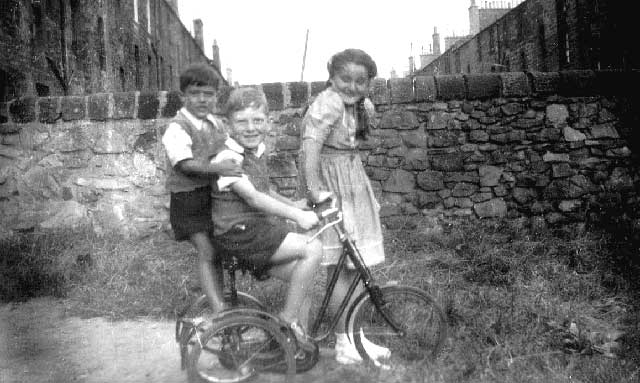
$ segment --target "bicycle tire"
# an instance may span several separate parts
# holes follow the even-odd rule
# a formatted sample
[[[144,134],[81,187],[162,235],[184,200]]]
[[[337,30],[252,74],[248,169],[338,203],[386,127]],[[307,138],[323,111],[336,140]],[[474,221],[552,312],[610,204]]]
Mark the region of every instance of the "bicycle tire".
[[[186,366],[185,358],[187,354],[189,341],[195,333],[195,329],[185,327],[181,325],[182,318],[211,317],[215,315],[211,307],[207,296],[203,294],[194,301],[191,305],[186,307],[178,316],[176,323],[176,341],[180,344],[181,368],[185,370]],[[265,310],[265,306],[256,298],[249,294],[237,291],[238,303],[237,307],[243,307],[252,308],[263,311]],[[231,292],[225,292],[224,297],[225,302],[230,303],[231,299]]]
[[[277,323],[252,315],[233,315],[217,319],[204,333],[200,335],[188,354],[187,371],[190,383],[231,383],[242,382],[262,373],[271,373],[275,366],[281,365],[281,379],[274,377],[269,381],[293,382],[296,373],[295,346],[293,340],[280,327]]]
[[[350,338],[363,359],[366,363],[380,367],[397,365],[397,362],[421,362],[435,358],[442,348],[447,337],[447,327],[446,318],[441,309],[425,291],[413,287],[397,285],[380,287],[384,312],[397,323],[406,334],[397,334],[377,310],[369,294],[365,292],[357,298],[350,308],[347,319],[347,330]],[[383,360],[363,346],[363,336],[369,341],[377,345],[388,348],[391,352],[391,356]]]

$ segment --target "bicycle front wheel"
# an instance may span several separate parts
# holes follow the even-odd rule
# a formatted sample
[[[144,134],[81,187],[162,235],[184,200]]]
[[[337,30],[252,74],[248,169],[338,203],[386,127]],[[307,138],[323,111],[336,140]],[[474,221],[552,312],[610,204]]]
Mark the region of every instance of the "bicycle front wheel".
[[[263,374],[278,372],[267,380],[273,382],[292,382],[296,372],[295,349],[293,342],[277,323],[252,315],[243,315],[239,314],[225,317],[215,321],[202,335],[198,334],[195,343],[188,354],[188,375],[190,383],[229,383],[242,382]]]
[[[379,366],[384,365],[389,366],[409,362],[420,362],[434,358],[442,350],[447,334],[447,326],[445,317],[442,311],[432,298],[423,290],[407,286],[382,286],[381,291],[381,309],[389,319],[399,327],[399,331],[394,330],[387,322],[368,294],[361,296],[354,304],[349,312],[347,330],[359,353],[366,362]]]

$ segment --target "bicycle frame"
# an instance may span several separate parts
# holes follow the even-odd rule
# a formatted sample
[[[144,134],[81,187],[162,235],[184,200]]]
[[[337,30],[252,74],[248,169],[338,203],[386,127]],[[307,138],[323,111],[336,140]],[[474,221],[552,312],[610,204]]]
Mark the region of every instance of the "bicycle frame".
[[[346,309],[355,292],[358,283],[362,281],[366,291],[371,297],[376,309],[393,330],[402,335],[405,335],[400,326],[391,319],[382,308],[384,303],[380,288],[375,282],[370,270],[365,264],[361,254],[345,229],[342,219],[342,212],[334,208],[336,216],[336,219],[328,223],[316,233],[312,239],[316,237],[322,232],[330,227],[336,230],[339,239],[343,246],[343,249],[335,269],[331,276],[318,313],[314,321],[309,335],[317,341],[325,339],[336,327],[339,319]],[[318,335],[318,333],[321,323],[328,311],[329,302],[333,294],[339,275],[346,267],[346,262],[348,258],[354,266],[356,271],[356,275],[349,286],[347,293],[333,317],[325,334]]]

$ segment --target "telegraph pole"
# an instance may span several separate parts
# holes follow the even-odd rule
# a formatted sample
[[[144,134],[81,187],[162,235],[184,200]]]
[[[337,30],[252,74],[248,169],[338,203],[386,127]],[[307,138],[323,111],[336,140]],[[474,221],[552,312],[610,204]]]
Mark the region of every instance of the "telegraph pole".
[[[307,29],[306,32],[305,42],[303,58],[302,62],[301,79],[300,81],[302,82],[304,77],[304,73],[306,58],[307,48],[309,32],[309,29]]]

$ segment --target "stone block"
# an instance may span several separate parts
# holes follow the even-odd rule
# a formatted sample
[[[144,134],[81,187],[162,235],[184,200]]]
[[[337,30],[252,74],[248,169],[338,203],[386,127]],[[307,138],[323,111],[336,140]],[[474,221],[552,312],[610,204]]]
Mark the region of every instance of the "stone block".
[[[570,142],[578,142],[583,141],[586,139],[586,135],[583,133],[577,130],[567,126],[563,128],[563,134],[565,141]]]
[[[511,116],[516,115],[522,113],[525,109],[524,105],[521,104],[516,102],[511,102],[513,103],[508,103],[501,106],[500,109],[503,115],[507,116]]]
[[[306,105],[309,99],[309,83],[305,82],[290,82],[286,84],[288,89],[290,96],[289,106],[296,108],[301,107]]]
[[[135,110],[135,100],[136,96],[134,92],[118,92],[113,94],[114,107],[113,114],[113,119],[133,119]]]
[[[91,120],[104,121],[108,119],[109,115],[109,107],[110,95],[105,93],[100,93],[98,94],[93,94],[88,96],[88,118]]]
[[[426,148],[427,138],[427,134],[421,129],[418,129],[410,131],[404,131],[400,133],[400,135],[405,146],[409,148]]]
[[[167,92],[166,97],[166,103],[163,108],[161,114],[162,117],[169,118],[174,117],[178,111],[182,108],[182,102],[181,93],[177,91],[170,91],[172,92]],[[218,93],[220,95],[220,89]],[[220,96],[218,98],[220,101]]]
[[[284,90],[283,83],[262,83],[262,89],[267,99],[268,104],[270,110],[281,110],[285,108],[284,101]]]
[[[158,118],[159,100],[157,92],[147,92],[145,93],[140,93],[138,97],[138,119],[145,120]]]
[[[428,166],[428,162],[427,157],[426,150],[421,148],[412,148],[407,151],[405,158],[405,168],[409,170],[425,170]],[[401,149],[404,151],[404,148]]]
[[[480,179],[480,185],[484,187],[498,186],[503,171],[502,169],[494,166],[486,165],[481,165],[478,170]]]
[[[371,80],[370,91],[371,99],[374,104],[390,104],[390,92],[388,87],[387,80],[378,78]]]
[[[501,96],[501,91],[502,85],[500,76],[497,74],[484,73],[482,74],[468,74],[463,76],[466,81],[467,91],[466,98],[471,100],[476,99],[482,99],[497,98]]]
[[[594,95],[596,91],[596,79],[594,71],[590,70],[569,70],[560,72],[560,80],[559,95],[570,96],[581,96]]]
[[[61,98],[61,109],[62,119],[65,121],[80,120],[85,118],[85,98],[80,96],[67,96]]]
[[[14,100],[9,106],[9,111],[11,115],[12,121],[16,123],[24,123],[31,122],[35,121],[35,103],[36,99],[33,97],[25,97]]]
[[[477,216],[481,218],[498,217],[504,217],[507,212],[507,208],[506,204],[504,200],[500,198],[495,198],[488,201],[474,204],[473,208]]]
[[[58,111],[59,97],[43,97],[38,99],[39,121],[43,123],[54,123],[60,116]]]
[[[446,130],[435,130],[429,132],[427,140],[427,146],[433,148],[437,148],[448,147],[456,145],[458,142],[459,135],[454,132]]]
[[[417,184],[420,189],[427,191],[438,191],[445,188],[444,182],[443,181],[444,177],[443,173],[438,171],[427,170],[417,174]]]
[[[405,78],[393,78],[389,80],[389,84],[391,99],[391,103],[404,103],[413,102],[415,98],[414,93],[413,83],[413,79],[409,77]]]
[[[472,142],[485,142],[489,141],[489,135],[486,131],[482,130],[471,130],[469,134],[469,140]]]
[[[560,74],[557,72],[528,72],[529,77],[530,75],[531,83],[533,86],[533,92],[539,94],[543,95],[548,94],[557,94],[560,88]]]
[[[394,109],[384,113],[380,121],[379,127],[382,129],[414,129],[419,126],[419,123],[415,113],[407,110]]]
[[[382,186],[382,190],[386,192],[406,193],[414,191],[416,182],[413,173],[405,170],[400,169],[396,169],[391,172],[389,177],[385,181]]]
[[[504,72],[499,74],[502,84],[502,93],[503,97],[523,97],[530,96],[532,92],[530,83],[529,78],[526,73],[522,72]]]
[[[445,75],[443,76],[436,76],[435,79],[438,97],[438,99],[447,100],[451,100],[456,99],[461,100],[466,98],[466,90],[464,76],[462,75]]]
[[[414,87],[415,85],[415,97],[417,102],[424,101],[435,101],[437,96],[437,91],[434,76],[418,76],[415,79]]]
[[[429,160],[432,170],[449,171],[462,171],[464,168],[463,157],[462,153],[456,152],[446,154],[430,156]]]
[[[472,195],[478,190],[478,186],[474,184],[465,182],[460,182],[455,184],[454,188],[452,190],[452,196],[455,197],[468,197]]]
[[[435,208],[438,204],[442,202],[442,198],[438,194],[434,192],[425,192],[419,190],[416,194],[416,204],[418,208],[423,209],[431,209]]]
[[[613,125],[609,124],[603,124],[599,125],[591,126],[590,130],[591,136],[595,139],[608,138],[612,138],[616,139],[620,137],[617,131]]]

